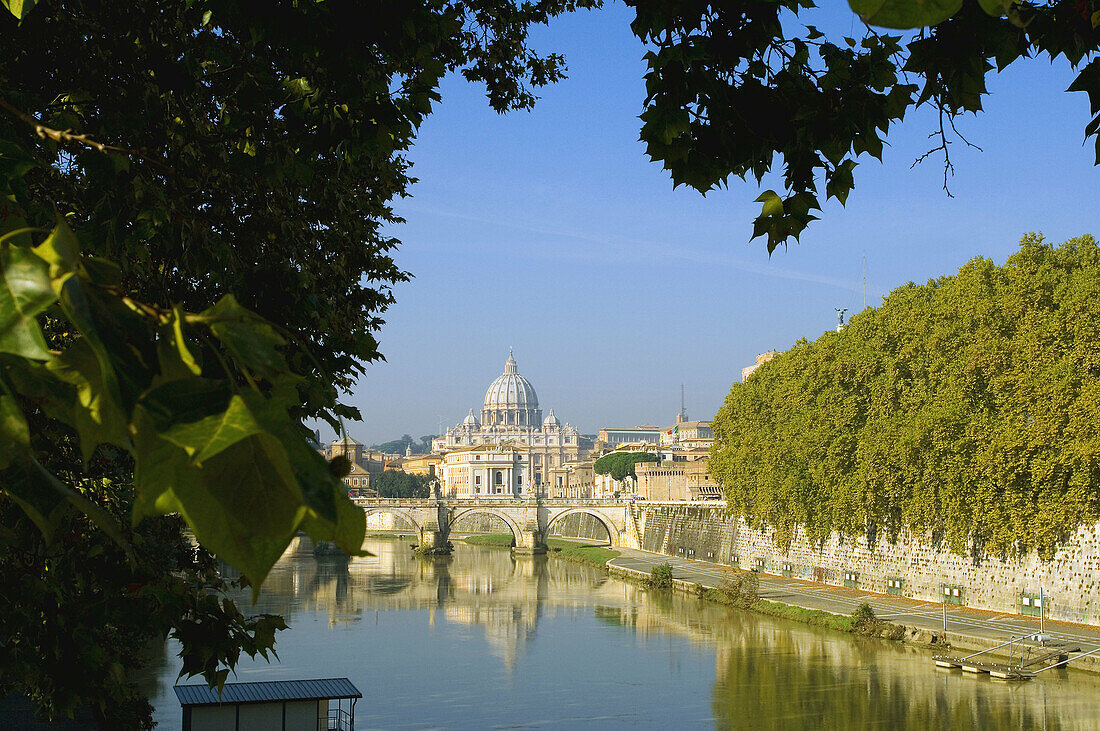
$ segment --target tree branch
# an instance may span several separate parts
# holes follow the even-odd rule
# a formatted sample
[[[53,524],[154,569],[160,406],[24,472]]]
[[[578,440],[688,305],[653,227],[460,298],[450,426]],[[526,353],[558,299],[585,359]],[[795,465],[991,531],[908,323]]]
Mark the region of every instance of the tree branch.
[[[74,134],[71,129],[67,130],[57,130],[44,125],[41,121],[9,104],[4,98],[0,96],[0,107],[34,128],[35,132],[40,138],[53,140],[59,143],[76,143],[96,150],[102,153],[118,153],[139,159],[157,167],[169,174],[174,174],[174,169],[162,162],[148,157],[143,149],[135,149],[101,143],[92,139],[86,134]]]

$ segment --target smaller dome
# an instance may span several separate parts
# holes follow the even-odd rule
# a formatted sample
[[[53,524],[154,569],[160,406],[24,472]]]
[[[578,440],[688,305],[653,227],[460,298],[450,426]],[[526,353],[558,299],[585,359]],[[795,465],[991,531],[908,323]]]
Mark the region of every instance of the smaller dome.
[[[479,427],[479,423],[473,412],[472,407],[468,412],[462,423],[465,426]]]
[[[555,415],[552,407],[543,423],[544,426],[550,426],[559,427],[560,423]]]

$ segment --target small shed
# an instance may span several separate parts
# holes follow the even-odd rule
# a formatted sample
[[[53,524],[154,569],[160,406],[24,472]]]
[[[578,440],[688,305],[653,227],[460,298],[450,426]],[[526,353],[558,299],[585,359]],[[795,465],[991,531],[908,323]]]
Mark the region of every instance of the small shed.
[[[184,731],[354,731],[354,705],[363,694],[346,678],[321,679],[235,683],[225,683],[220,692],[205,685],[176,685],[174,690],[182,707]]]

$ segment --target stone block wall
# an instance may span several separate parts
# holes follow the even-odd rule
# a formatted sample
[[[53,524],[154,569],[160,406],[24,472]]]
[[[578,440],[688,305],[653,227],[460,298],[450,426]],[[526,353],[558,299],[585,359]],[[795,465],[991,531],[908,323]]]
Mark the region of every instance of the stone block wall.
[[[595,541],[604,542],[609,540],[608,531],[599,520],[592,516],[580,513],[567,515],[555,522],[551,527],[550,536],[557,536],[588,539]]]
[[[865,537],[845,540],[834,534],[821,545],[811,544],[800,531],[785,550],[775,546],[772,530],[752,530],[740,519],[726,517],[724,505],[678,504],[649,504],[639,507],[638,523],[642,525],[642,549],[653,552],[738,566],[744,569],[760,568],[764,572],[885,594],[893,590],[906,597],[940,603],[946,586],[951,603],[1008,613],[1026,613],[1022,600],[1027,596],[1032,607],[1041,587],[1047,602],[1047,617],[1086,624],[1100,624],[1100,524],[1082,527],[1049,563],[1041,561],[1035,553],[1020,557],[958,556],[944,544],[935,545],[930,536],[902,535],[893,545],[883,538],[870,545]]]

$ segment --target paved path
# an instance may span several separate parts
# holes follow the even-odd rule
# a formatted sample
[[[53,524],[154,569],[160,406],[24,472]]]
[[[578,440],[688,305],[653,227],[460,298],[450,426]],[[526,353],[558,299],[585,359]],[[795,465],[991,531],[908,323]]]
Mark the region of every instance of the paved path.
[[[879,619],[937,632],[943,631],[942,604],[866,592],[797,579],[759,573],[760,597],[802,607],[849,615],[862,603],[869,603]],[[957,634],[992,645],[1039,631],[1039,618],[985,611],[948,605],[948,629],[949,641]],[[651,553],[631,549],[615,548],[623,555],[610,561],[610,565],[649,573],[651,567],[667,562],[672,566],[674,578],[713,587],[719,586],[737,569],[709,562]],[[1057,639],[1078,644],[1083,652],[1100,647],[1100,628],[1083,625],[1046,620],[1045,631]]]

